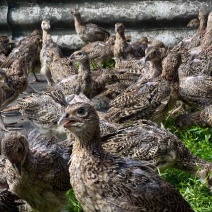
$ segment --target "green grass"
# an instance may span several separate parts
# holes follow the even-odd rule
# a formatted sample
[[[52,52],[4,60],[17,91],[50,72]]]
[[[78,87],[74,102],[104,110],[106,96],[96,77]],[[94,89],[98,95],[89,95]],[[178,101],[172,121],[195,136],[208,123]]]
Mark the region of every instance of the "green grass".
[[[171,169],[161,174],[162,177],[168,181],[177,188],[186,200],[188,201],[195,212],[212,212],[212,194],[206,186],[204,181],[202,181],[195,176],[185,172],[179,170]],[[197,126],[191,128],[183,131],[179,131],[174,127],[174,123],[172,119],[168,119],[165,123],[166,128],[169,128],[169,130],[177,135],[185,144],[190,150],[193,154],[199,157],[212,162],[212,128],[201,128]]]
[[[185,199],[188,201],[195,212],[212,212],[212,194],[203,181],[202,181],[195,176],[183,171],[178,170],[174,169],[170,169],[160,174],[162,177],[176,187]],[[174,126],[173,120],[169,117],[164,124],[170,131],[174,133],[181,139],[194,155],[212,162],[212,128],[201,128],[197,126],[191,128],[184,131],[178,131]],[[69,198],[69,212],[83,212],[79,204],[76,200],[72,191],[71,190],[67,193]]]
[[[83,211],[79,203],[76,199],[74,195],[74,194],[73,190],[69,190],[67,193],[69,205],[68,206],[68,210],[71,212],[81,212]]]

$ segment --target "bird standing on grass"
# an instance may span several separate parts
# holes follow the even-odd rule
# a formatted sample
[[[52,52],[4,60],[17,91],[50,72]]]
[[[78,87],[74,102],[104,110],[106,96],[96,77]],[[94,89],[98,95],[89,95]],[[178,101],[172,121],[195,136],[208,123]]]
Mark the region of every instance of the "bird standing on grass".
[[[134,211],[193,211],[189,205],[177,191],[168,183],[161,179],[158,175],[154,173],[153,168],[150,164],[144,161],[135,161],[128,158],[121,158],[105,152],[102,148],[100,142],[100,135],[99,118],[95,110],[91,105],[84,103],[78,103],[71,105],[66,109],[66,113],[61,117],[60,122],[67,129],[75,135],[76,139],[73,145],[73,149],[71,157],[69,169],[70,175],[70,181],[77,199],[81,204],[84,211],[94,212],[97,211],[127,211],[125,212]]]

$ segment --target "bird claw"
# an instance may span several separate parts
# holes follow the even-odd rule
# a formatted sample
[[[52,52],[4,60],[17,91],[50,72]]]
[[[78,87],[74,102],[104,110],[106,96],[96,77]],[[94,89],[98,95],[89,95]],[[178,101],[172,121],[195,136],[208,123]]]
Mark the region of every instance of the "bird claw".
[[[32,91],[36,93],[41,93],[39,91],[34,88],[30,85],[27,86],[32,90]]]
[[[36,79],[31,81],[30,80],[29,84],[32,84],[36,82],[46,82],[46,80]]]

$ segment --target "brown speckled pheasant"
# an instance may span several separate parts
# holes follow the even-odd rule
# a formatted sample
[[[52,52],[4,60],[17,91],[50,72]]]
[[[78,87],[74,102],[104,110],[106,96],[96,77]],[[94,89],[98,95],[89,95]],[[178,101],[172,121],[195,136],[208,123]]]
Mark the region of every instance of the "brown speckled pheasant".
[[[178,99],[178,86],[179,82],[178,75],[178,68],[181,63],[181,58],[178,54],[169,53],[163,61],[163,67],[162,74],[155,78],[147,80],[141,83],[140,86],[136,86],[136,88],[125,92],[112,101],[110,105],[110,109],[108,110],[106,118],[113,121],[118,122],[123,122],[127,120],[133,120],[142,118],[146,118],[154,121],[160,123],[165,117],[168,111],[174,107],[177,99]]]
[[[19,103],[19,106],[21,114],[32,122],[39,131],[43,134],[49,135],[53,135],[58,134],[56,135],[64,134],[64,130],[60,128],[57,124],[59,118],[64,111],[68,103],[67,103],[63,94],[58,90],[57,91],[45,92],[41,94],[33,94],[33,95],[21,100]],[[61,99],[60,100],[55,98],[59,97]]]
[[[193,155],[181,140],[180,140],[173,134],[167,130],[148,120],[143,119],[135,122],[131,122],[127,124],[121,125],[116,125],[102,121],[100,121],[100,142],[104,150],[113,154],[117,156],[124,157],[129,157],[133,159],[139,160],[143,160],[147,161],[158,168],[161,172],[169,168],[175,168],[189,172],[197,176],[201,179],[208,184],[209,187],[212,191],[212,183],[211,179],[210,174],[212,170],[212,163],[199,158]],[[72,145],[74,138],[68,141]]]
[[[206,30],[203,38],[201,43],[202,49],[202,50],[206,49],[210,46],[212,45],[212,12],[210,12],[208,16],[208,18]]]
[[[140,78],[146,78],[146,79],[159,76],[161,74],[162,68],[162,60],[165,56],[166,55],[166,51],[164,48],[152,47],[148,47],[145,52],[146,56],[141,60],[135,60],[133,63],[133,60],[123,61],[123,60],[119,63],[119,67],[125,66],[128,68],[122,68],[119,70],[120,69],[115,70],[118,72],[122,72],[127,73],[132,75],[136,75]],[[122,63],[127,62],[124,64]]]
[[[63,79],[68,77],[72,75],[74,75],[78,73],[78,71],[76,67],[73,63],[70,58],[64,58],[58,57],[55,55],[53,55],[53,60],[50,65],[50,69],[52,80],[56,83],[60,82]]]
[[[89,98],[91,98],[103,91],[105,89],[105,85],[108,84],[113,83],[113,82],[118,80],[114,73],[112,72],[108,74],[107,71],[102,71],[95,70],[91,73],[89,59],[87,53],[84,51],[81,50],[74,52],[70,57],[72,60],[79,63],[79,68],[78,73],[77,75],[73,75],[62,80],[62,81],[55,85],[56,89],[57,89],[61,90],[64,94],[65,95],[77,94],[82,93],[88,97]],[[99,74],[95,73],[98,72]]]
[[[41,38],[41,34],[38,30],[34,30],[29,36],[25,38],[20,41],[16,48],[13,49],[1,66],[3,68],[11,68],[14,61],[18,59],[23,60],[21,59],[25,59],[27,67],[29,73],[31,70],[34,75],[36,80],[39,81],[36,76],[35,74],[35,70],[39,65],[39,58],[41,47],[41,42],[42,42]]]
[[[113,50],[115,38],[116,37],[110,36],[107,41],[103,42],[104,41],[98,41],[90,43],[89,43],[85,46],[80,49],[84,51],[88,54],[88,56],[91,62],[94,62],[98,64],[99,66],[108,61],[112,59],[114,55],[113,54]]]
[[[190,43],[188,47],[190,49],[194,47],[196,47],[200,45],[203,37],[205,33],[207,24],[207,17],[208,15],[206,11],[204,10],[200,10],[198,15],[199,23],[199,27],[198,27],[196,35],[192,38]]]
[[[75,8],[71,10],[71,13],[74,17],[75,30],[76,32],[79,36],[85,43],[99,41],[105,41],[110,35],[110,33],[104,29],[97,25],[92,23],[88,23],[88,24],[83,23],[82,18],[81,20],[81,15],[78,9],[76,8]]]
[[[183,74],[186,74],[181,71],[184,69],[180,69],[179,76],[179,95],[182,101],[190,105],[191,106],[198,108],[203,108],[212,104],[212,78],[211,76],[203,75],[195,75],[187,76]]]
[[[160,75],[162,70],[162,59],[164,56],[164,49],[159,48],[155,47],[149,47],[146,51],[146,56],[141,63],[140,68],[139,66],[139,62],[137,59],[134,64],[132,63],[133,68],[127,69],[115,69],[119,82],[114,83],[106,86],[106,91],[102,92],[99,96],[95,97],[95,101],[100,105],[99,108],[103,107],[104,108],[108,108],[109,103],[117,96],[122,93],[130,90],[135,89],[140,86],[140,84],[144,82],[149,79],[156,77]],[[127,61],[123,61],[122,59],[121,63],[126,62],[131,62],[134,60]]]
[[[28,78],[27,80],[28,74],[28,69],[24,58],[20,59],[16,59],[13,63],[11,68],[3,69],[6,71],[0,70],[0,112],[4,109],[19,96],[19,94],[26,90],[28,83]],[[0,113],[0,128],[3,130],[8,131],[2,119],[1,112]]]
[[[175,188],[155,174],[150,164],[144,161],[135,161],[129,158],[122,158],[106,152],[102,149],[100,142],[100,135],[99,118],[95,110],[91,105],[83,103],[77,103],[70,106],[66,109],[66,112],[60,120],[64,122],[63,126],[75,135],[76,139],[73,145],[73,149],[71,157],[69,169],[70,177],[70,181],[75,194],[82,207],[85,212],[106,211],[122,211],[124,212],[135,211],[193,211],[189,205],[177,191]]]
[[[125,27],[123,23],[116,23],[115,26],[116,37],[114,47],[114,57],[119,58],[123,60],[128,60],[126,59],[131,58],[135,56],[135,53],[133,48],[131,44],[128,43],[125,37]]]
[[[180,115],[176,118],[175,123],[178,128],[183,129],[197,125],[203,127],[212,127],[212,105],[209,106],[199,111],[194,112],[186,114],[184,114]]]
[[[6,171],[7,169],[7,180],[10,190],[23,199],[27,201],[34,210],[43,211],[51,211],[53,212],[64,211],[67,203],[65,192],[70,189],[69,176],[67,163],[67,159],[63,158],[65,149],[63,149],[52,144],[53,143],[51,139],[41,139],[36,136],[29,137],[29,143],[25,136],[18,132],[13,132],[15,133],[6,134],[1,143],[2,155],[7,158]]]
[[[48,85],[52,85],[53,83],[52,77],[51,76],[50,65],[53,60],[53,57],[62,57],[62,53],[56,43],[54,43],[49,33],[50,25],[50,21],[48,20],[43,20],[41,24],[41,27],[43,32],[43,36],[42,41],[43,41],[42,46],[42,48],[40,52],[41,71],[41,73],[46,77],[48,84]]]
[[[78,73],[79,74],[73,75],[64,79],[60,82],[55,85],[56,89],[57,89],[61,90],[64,94],[65,95],[77,94],[82,93],[86,95],[88,97],[90,97],[90,93],[92,88],[91,86],[92,84],[92,80],[90,68],[90,65],[87,53],[83,51],[76,51],[69,57],[73,60],[80,63]]]
[[[200,10],[199,13],[198,17],[199,21],[199,26],[196,33],[191,37],[187,38],[186,38],[175,46],[173,49],[174,50],[178,49],[178,50],[182,48],[186,48],[192,55],[194,54],[198,54],[198,53],[201,49],[199,47],[200,45],[203,41],[205,36],[207,21],[207,14],[205,10]]]

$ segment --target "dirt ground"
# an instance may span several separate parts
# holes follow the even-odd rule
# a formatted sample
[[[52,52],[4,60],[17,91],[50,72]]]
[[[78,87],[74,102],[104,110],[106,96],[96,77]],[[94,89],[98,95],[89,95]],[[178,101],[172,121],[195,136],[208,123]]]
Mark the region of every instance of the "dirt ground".
[[[32,123],[21,115],[21,113],[17,110],[15,110],[15,111],[3,113],[3,119],[5,124],[14,123],[13,127],[20,128],[21,128],[20,130],[16,130],[16,131],[20,131],[22,133],[26,135],[27,134],[32,130],[34,129],[34,127]],[[47,86],[47,82],[35,82],[29,85],[33,86],[32,87],[39,91],[42,91],[46,89],[48,85]],[[26,91],[17,98],[16,101],[7,106],[10,107],[16,105],[18,101],[23,98],[32,94],[33,92],[31,88],[30,90],[29,86]],[[0,128],[0,142],[3,137],[4,137],[5,131],[2,131]],[[33,81],[34,79],[33,75],[31,73],[29,76],[29,82]],[[45,78],[43,75],[39,74],[37,74],[38,78],[41,79],[45,80]],[[13,129],[9,129],[12,131],[14,131]]]

